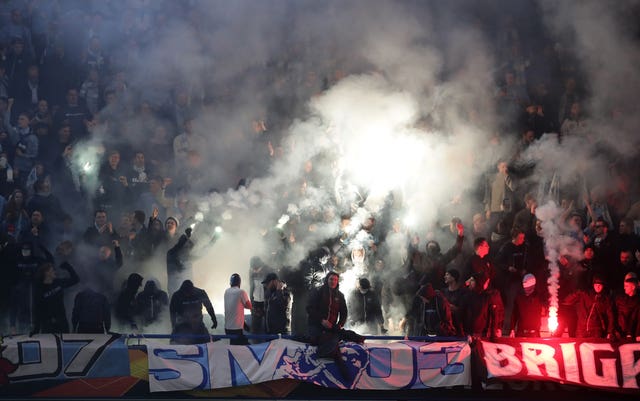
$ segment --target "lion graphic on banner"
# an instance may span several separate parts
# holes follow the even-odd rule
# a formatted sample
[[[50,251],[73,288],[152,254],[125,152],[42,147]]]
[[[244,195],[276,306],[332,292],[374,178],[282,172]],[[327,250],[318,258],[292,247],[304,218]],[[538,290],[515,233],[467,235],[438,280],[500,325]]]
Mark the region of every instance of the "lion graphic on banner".
[[[369,364],[369,357],[366,348],[356,343],[349,343],[339,348],[344,359],[346,359],[346,365],[349,377],[343,377],[336,365],[330,358],[317,358],[316,347],[308,344],[302,344],[297,347],[286,347],[278,362],[273,377],[277,378],[289,378],[313,383],[321,386],[345,389],[354,389],[363,373]]]

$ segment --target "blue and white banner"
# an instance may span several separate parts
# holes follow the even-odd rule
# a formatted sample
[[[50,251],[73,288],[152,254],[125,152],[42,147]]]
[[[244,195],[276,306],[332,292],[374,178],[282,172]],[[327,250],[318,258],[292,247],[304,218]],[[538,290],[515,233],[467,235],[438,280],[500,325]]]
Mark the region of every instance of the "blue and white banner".
[[[147,345],[148,353],[150,390],[154,392],[167,391],[202,390],[247,385],[286,378],[308,382],[327,387],[338,388],[387,390],[396,389],[421,389],[434,387],[471,385],[470,362],[470,348],[467,342],[436,342],[432,343],[404,341],[391,343],[343,344],[340,349],[348,371],[348,378],[343,377],[332,359],[316,357],[316,346],[290,340],[280,339],[263,344],[243,346],[233,346],[217,342],[197,345],[166,345],[152,342]]]
[[[128,355],[128,349],[123,338],[118,335],[78,334],[65,334],[59,335],[45,334],[30,336],[26,335],[2,338],[2,343],[0,347],[0,384],[16,383],[21,381],[50,379],[59,380],[83,378],[130,376],[130,367]]]

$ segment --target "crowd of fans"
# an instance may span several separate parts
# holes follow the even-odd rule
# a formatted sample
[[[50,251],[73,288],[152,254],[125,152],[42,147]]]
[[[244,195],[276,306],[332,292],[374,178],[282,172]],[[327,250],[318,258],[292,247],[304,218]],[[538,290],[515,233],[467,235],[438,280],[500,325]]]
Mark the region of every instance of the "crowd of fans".
[[[172,17],[199,22],[185,7],[169,5],[126,8],[123,19],[108,2],[64,9],[64,2],[6,2],[0,4],[0,197],[0,257],[3,273],[0,307],[2,333],[55,332],[109,332],[113,315],[122,329],[146,330],[169,316],[174,332],[183,334],[185,325],[202,335],[202,304],[216,322],[212,305],[191,280],[191,263],[196,256],[192,226],[210,218],[197,208],[197,197],[216,191],[214,183],[208,182],[201,152],[212,139],[194,129],[194,120],[210,103],[224,101],[225,96],[206,96],[176,81],[161,102],[147,100],[143,89],[125,75],[133,52],[153,45],[151,29]],[[453,218],[448,225],[408,229],[392,214],[394,199],[353,227],[357,210],[339,205],[297,217],[280,225],[271,251],[251,259],[249,270],[253,333],[300,333],[346,326],[368,334],[402,332],[419,335],[539,336],[549,305],[549,263],[559,264],[559,335],[619,338],[640,337],[640,298],[638,294],[640,206],[635,160],[609,152],[611,186],[588,182],[585,176],[557,191],[562,212],[560,228],[582,255],[567,252],[552,262],[546,257],[544,231],[536,213],[541,194],[531,166],[520,158],[545,133],[556,133],[558,142],[574,137],[598,143],[585,110],[589,88],[575,59],[543,39],[533,44],[521,40],[517,26],[508,17],[495,38],[496,57],[501,64],[493,100],[500,119],[495,141],[505,141],[517,133],[517,148],[503,155],[478,186],[476,208],[455,213],[473,218]],[[285,126],[296,115],[296,106],[350,72],[337,68],[323,80],[310,68],[302,82],[286,81],[292,51],[260,71],[266,81],[305,88],[269,99],[265,115],[257,116],[249,128],[257,144],[256,160],[275,162],[285,151],[274,136],[264,140],[267,127]],[[339,230],[292,268],[284,265],[286,251],[319,225],[340,219]],[[338,312],[324,304],[329,290],[324,279],[348,275],[356,275]],[[322,171],[309,159],[302,167],[301,198],[310,186],[321,186]],[[78,162],[77,148],[91,145],[100,157],[99,166]],[[199,303],[199,311],[180,312],[183,300]],[[154,266],[156,279],[144,280],[142,266]],[[215,233],[203,241],[214,245]],[[250,176],[237,185],[246,189]],[[124,281],[121,271],[131,272]]]

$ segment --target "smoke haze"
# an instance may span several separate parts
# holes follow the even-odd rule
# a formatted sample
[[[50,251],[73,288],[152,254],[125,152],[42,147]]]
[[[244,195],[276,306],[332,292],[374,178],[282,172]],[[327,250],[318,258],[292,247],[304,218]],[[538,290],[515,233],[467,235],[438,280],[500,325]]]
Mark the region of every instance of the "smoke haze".
[[[520,155],[520,163],[535,162],[535,170],[526,182],[549,182],[554,175],[572,185],[610,183],[610,153],[632,156],[637,150],[637,135],[628,127],[638,127],[635,96],[640,83],[638,47],[624,12],[637,1],[599,2],[505,2],[335,1],[222,1],[137,2],[122,14],[122,26],[133,17],[142,32],[131,51],[115,60],[138,99],[158,108],[181,92],[188,93],[195,133],[205,138],[204,148],[199,149],[201,179],[190,189],[207,218],[195,228],[194,238],[202,247],[194,264],[195,284],[207,290],[217,311],[222,310],[221,298],[231,273],[240,273],[248,289],[248,260],[256,254],[271,262],[283,239],[290,247],[281,263],[295,267],[311,251],[339,233],[341,215],[352,214],[354,226],[385,211],[411,225],[404,228],[420,236],[422,243],[455,215],[468,222],[473,214],[484,211],[478,189],[485,173],[494,173],[497,160],[509,158],[520,133],[502,133],[493,99],[501,72],[496,57],[500,38],[507,34],[507,16],[540,18],[538,28],[526,33],[557,37],[558,46],[579,59],[588,88],[589,138],[568,138],[559,145],[557,136],[548,135]],[[128,141],[144,148],[148,135],[140,116],[119,122]],[[163,266],[147,266],[144,271],[164,283]],[[82,164],[96,149],[77,150]],[[117,50],[117,42],[106,33],[102,41]],[[215,225],[224,230],[210,247]],[[539,194],[539,203],[551,199],[545,188]],[[388,221],[376,229],[385,232],[390,229]],[[284,214],[291,220],[278,226]],[[264,122],[265,128],[255,129],[255,123]],[[235,189],[241,177],[247,184]],[[110,140],[111,131],[107,128],[104,140]]]

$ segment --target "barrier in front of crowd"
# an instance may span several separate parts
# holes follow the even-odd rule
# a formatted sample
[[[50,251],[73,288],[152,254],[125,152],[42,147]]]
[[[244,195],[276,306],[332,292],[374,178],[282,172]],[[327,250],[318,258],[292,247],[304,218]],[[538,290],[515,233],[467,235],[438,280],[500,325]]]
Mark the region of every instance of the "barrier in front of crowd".
[[[120,397],[144,390],[151,393],[172,391],[205,394],[242,388],[246,396],[267,396],[283,397],[299,383],[304,382],[335,389],[370,390],[401,390],[439,388],[470,388],[479,382],[490,386],[511,381],[550,382],[611,391],[639,392],[640,343],[560,338],[523,338],[473,339],[426,337],[371,336],[362,344],[346,342],[341,344],[340,349],[346,368],[339,369],[332,358],[317,357],[317,347],[290,336],[246,335],[251,342],[264,341],[249,345],[230,345],[225,340],[235,336],[211,335],[212,341],[195,345],[172,344],[170,340],[177,338],[167,335],[129,335],[41,334],[33,336],[3,337],[0,359],[0,394],[42,397],[81,396]],[[179,336],[183,342],[188,336]]]

